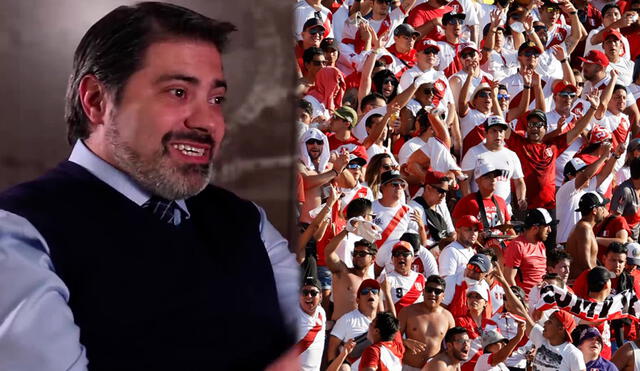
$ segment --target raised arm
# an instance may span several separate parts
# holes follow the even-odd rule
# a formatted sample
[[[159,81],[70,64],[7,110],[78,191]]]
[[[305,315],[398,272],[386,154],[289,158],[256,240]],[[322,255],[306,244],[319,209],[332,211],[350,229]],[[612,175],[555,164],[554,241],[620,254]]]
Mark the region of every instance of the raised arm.
[[[531,98],[531,93],[532,79],[533,69],[527,66],[528,67],[524,67],[524,71],[523,80],[525,88],[521,91],[521,98],[519,103],[516,107],[512,108],[507,111],[506,119],[507,123],[519,117],[528,110]]]
[[[610,81],[605,87],[604,91],[601,91],[599,105],[596,112],[595,117],[598,120],[602,119],[607,109],[608,104],[612,96],[614,88],[617,83],[618,79],[618,73],[614,68],[610,72]]]
[[[493,9],[490,14],[490,23],[489,32],[485,35],[483,40],[484,44],[483,49],[482,47],[483,60],[489,59],[489,56],[493,50],[495,41],[495,34],[497,30],[500,23],[503,11],[498,9]]]
[[[460,92],[458,96],[457,103],[457,108],[459,117],[464,117],[468,114],[469,110],[469,103],[467,99],[473,78],[473,76],[479,68],[479,62],[473,62],[469,68],[465,68],[466,73],[467,71],[467,76],[461,87]]]
[[[536,104],[536,108],[542,110],[543,112],[547,112],[545,98],[542,86],[541,79],[540,75],[534,71],[532,75],[532,87],[535,99]]]
[[[567,1],[559,4],[563,12],[569,17],[571,25],[571,33],[569,37],[565,42],[567,50],[567,54],[571,55],[578,43],[587,36],[587,32],[583,25],[578,16],[577,10],[571,2]]]
[[[600,90],[594,89],[590,94],[586,96],[586,100],[591,104],[587,112],[578,120],[573,128],[567,132],[567,143],[572,143],[583,131],[594,116],[595,112],[594,107],[598,107],[600,104]]]
[[[554,56],[561,64],[562,69],[563,73],[563,81],[568,82],[572,85],[576,86],[575,76],[569,63],[569,56],[561,45],[556,45],[552,47]]]
[[[382,119],[372,126],[368,136],[367,136],[363,142],[363,146],[368,149],[372,145],[380,139],[384,130],[384,127],[388,125],[391,116],[395,114],[396,118],[399,114],[400,108],[397,103],[392,103],[386,107],[387,109],[385,114]]]
[[[515,348],[516,348],[524,336],[525,331],[526,327],[526,321],[517,321],[517,332],[515,336],[511,339],[509,341],[506,345],[496,352],[492,353],[491,362],[490,361],[491,366],[495,366],[504,361],[509,357],[510,357]]]
[[[603,143],[600,148],[598,153],[599,157],[595,162],[587,166],[584,171],[578,172],[575,179],[575,188],[579,189],[595,175],[605,161],[608,159],[611,152],[611,143]],[[609,173],[613,169],[613,165],[610,166]],[[615,163],[615,157],[614,160],[609,162]],[[604,168],[601,170],[605,170]]]
[[[604,41],[603,37],[604,33],[610,30],[614,29],[618,29],[627,27],[633,24],[633,13],[625,12],[625,14],[619,19],[608,26],[606,26],[601,30],[593,35],[591,38],[591,44],[594,45],[600,44]]]
[[[503,114],[500,103],[497,98],[499,83],[499,81],[490,81],[489,84],[491,88],[490,95],[491,93],[492,107],[492,113],[497,116],[503,117]]]

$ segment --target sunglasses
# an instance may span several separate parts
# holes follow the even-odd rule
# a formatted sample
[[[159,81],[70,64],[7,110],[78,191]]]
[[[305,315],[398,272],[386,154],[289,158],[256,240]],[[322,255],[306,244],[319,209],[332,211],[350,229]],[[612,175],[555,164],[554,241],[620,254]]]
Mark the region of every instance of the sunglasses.
[[[452,18],[454,19],[449,19],[447,23],[449,25],[462,25],[464,21],[462,19],[456,18]]]
[[[361,165],[356,163],[351,163],[347,165],[347,168],[350,169],[360,169],[361,167]]]
[[[583,82],[578,82],[577,85],[579,87],[584,87],[585,83]]]
[[[546,32],[548,30],[546,26],[540,25],[536,26],[533,26],[534,31],[537,32],[543,30]]]
[[[385,78],[387,79],[383,80],[383,85],[388,84],[397,85],[397,80],[390,78]]]
[[[313,139],[308,139],[310,140],[306,141],[306,144],[311,144],[322,145],[324,143],[323,140]]]
[[[497,94],[497,99],[500,100],[510,100],[510,95],[506,94],[502,94],[501,93]]]
[[[319,27],[315,27],[317,28],[313,28],[307,32],[312,35],[323,34],[324,34],[324,29],[323,29]]]
[[[564,92],[560,92],[558,95],[562,97],[567,97],[574,98],[576,97],[576,93],[572,92],[568,92],[562,91]]]
[[[319,293],[319,291],[315,290],[311,290],[303,289],[302,291],[302,295],[304,296],[311,295],[311,297],[316,297]]]
[[[486,98],[490,97],[490,93],[487,91],[479,91],[481,92],[477,93],[476,97]]]
[[[547,11],[545,12],[551,13],[560,12],[560,9],[555,7],[548,7],[544,9]]]
[[[327,65],[327,61],[323,61],[313,60],[310,62],[315,66],[325,66]]]
[[[452,342],[457,344],[464,345],[471,344],[471,340],[469,339],[456,339],[458,340],[453,340]]]
[[[391,185],[395,187],[405,188],[406,187],[406,183],[399,181],[395,182],[390,182]]]
[[[541,54],[536,51],[532,50],[527,50],[523,52],[523,55],[527,57],[533,57],[538,58],[540,55]]]
[[[423,50],[423,53],[426,54],[432,54],[437,55],[439,52],[439,50],[435,48],[431,47]]]
[[[357,257],[366,257],[368,255],[374,255],[367,251],[354,251],[353,253],[352,251],[352,256]]]
[[[414,255],[410,252],[406,251],[395,251],[397,252],[393,252],[392,255],[394,257],[406,257],[404,258]]]
[[[382,168],[387,171],[395,169],[395,166],[394,165],[386,164],[381,166],[383,167]]]
[[[547,126],[542,122],[529,122],[527,123],[528,127],[537,128],[541,128]]]
[[[471,271],[474,272],[479,273],[483,273],[481,269],[477,266],[473,264],[467,264],[466,268]]]
[[[365,288],[359,291],[360,295],[367,295],[370,293],[376,295],[379,293],[379,289],[375,288]]]
[[[441,294],[445,291],[442,289],[426,286],[424,290],[427,293],[435,293],[436,296]]]
[[[461,59],[471,58],[475,56],[476,54],[475,50],[470,52],[465,52],[460,54]]]
[[[448,191],[439,187],[434,186],[432,185],[428,185],[435,190],[440,194],[446,194]]]

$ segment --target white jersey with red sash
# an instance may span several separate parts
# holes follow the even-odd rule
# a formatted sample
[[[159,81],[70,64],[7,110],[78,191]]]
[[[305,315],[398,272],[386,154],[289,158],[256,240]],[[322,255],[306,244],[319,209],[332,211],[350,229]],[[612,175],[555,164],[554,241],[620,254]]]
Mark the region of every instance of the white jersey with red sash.
[[[492,75],[484,71],[480,70],[479,76],[472,78],[466,99],[468,102],[471,98],[471,96],[477,87],[482,83],[488,83],[493,80]],[[450,77],[449,76],[449,81],[451,84],[454,79],[458,79],[461,87],[467,79],[468,74],[465,70],[460,70]],[[455,96],[454,99],[458,99]]]
[[[517,107],[519,105],[522,98],[522,92],[524,88],[524,82],[522,76],[519,72],[507,77],[500,82],[507,87],[507,91],[511,94],[511,101],[509,105],[510,109]],[[541,76],[541,82],[543,93],[547,107],[551,107],[553,97],[551,79],[546,76]],[[530,91],[530,102],[529,109],[535,109],[535,99],[534,92]]]
[[[373,222],[382,229],[382,238],[375,242],[379,249],[388,241],[398,241],[402,235],[409,230],[411,221],[410,216],[412,209],[410,206],[401,203],[394,207],[386,207],[381,204],[379,200],[375,200],[372,205],[372,213],[376,216]]]
[[[346,217],[346,210],[349,203],[353,200],[360,198],[365,198],[373,202],[374,201],[372,192],[370,188],[359,183],[356,187],[349,189],[345,188],[341,188],[343,195],[340,199],[340,209],[343,215]]]
[[[400,371],[403,369],[402,360],[405,350],[400,332],[397,332],[393,340],[390,341],[378,342],[365,349],[360,358],[352,364],[351,370],[363,370],[368,368],[372,368],[381,371]]]
[[[462,69],[462,62],[458,55],[459,48],[461,44],[466,42],[462,40],[457,44],[452,44],[444,40],[442,41],[437,41],[440,51],[438,54],[439,62],[436,69],[444,73],[444,75],[448,78],[456,73]]]
[[[300,361],[301,369],[306,371],[319,370],[321,365],[325,339],[325,332],[326,316],[322,307],[318,306],[313,316],[309,315],[298,306],[296,313],[297,319],[297,342],[296,346]]]
[[[627,146],[629,141],[630,127],[630,123],[628,115],[621,113],[615,115],[607,110],[604,114],[603,119],[596,123],[608,129],[612,134],[612,148],[614,148],[621,143]]]
[[[401,53],[396,50],[395,43],[386,49],[388,53],[392,60],[391,64],[386,67],[390,70],[395,74],[398,79],[400,79],[403,73],[414,66],[416,62],[416,50],[412,48],[412,49],[405,53]]]
[[[555,183],[557,187],[561,186],[564,181],[564,177],[563,173],[565,165],[579,152],[586,142],[582,136],[578,136],[578,138],[563,152],[558,155],[556,162],[556,170]],[[560,127],[560,133],[566,133],[574,127],[578,119],[573,113],[561,121],[561,116],[556,110],[546,113],[547,121],[547,132],[550,133]]]
[[[494,280],[490,286],[490,299],[492,303],[492,316],[499,312],[501,312],[503,307],[504,301],[505,293],[504,289],[501,284]]]
[[[481,143],[485,139],[486,135],[485,123],[487,119],[492,113],[485,114],[475,109],[470,109],[466,116],[465,116],[460,119],[460,123],[462,140],[462,156],[464,159],[464,156],[469,149]]]
[[[438,275],[438,266],[434,256],[428,249],[423,246],[421,246],[416,255],[413,261],[412,266],[412,270],[423,275],[424,277],[428,277],[431,275]]]
[[[551,27],[547,32],[547,37],[548,35],[546,49],[548,49],[556,45],[559,45],[563,43],[571,33],[571,26],[554,23]]]
[[[319,18],[322,20],[325,32],[322,38],[333,37],[333,33],[331,25],[332,17],[333,15],[329,9],[321,5],[319,11],[305,1],[299,1],[295,6],[294,11],[295,35],[299,41],[302,39],[301,33],[302,33],[304,24],[307,20],[314,17]]]
[[[388,282],[397,314],[402,308],[415,303],[419,303],[423,301],[423,291],[425,284],[425,277],[421,274],[411,270],[407,276],[402,275],[394,270],[394,271],[388,273],[385,278]]]

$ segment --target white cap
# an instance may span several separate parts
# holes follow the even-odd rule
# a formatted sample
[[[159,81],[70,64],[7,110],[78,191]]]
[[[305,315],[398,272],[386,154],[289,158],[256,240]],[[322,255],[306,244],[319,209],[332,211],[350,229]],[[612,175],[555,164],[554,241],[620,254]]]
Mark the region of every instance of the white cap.
[[[637,242],[633,242],[628,244],[627,245],[627,261],[629,264],[638,265],[640,266],[640,244],[636,243]]]
[[[459,47],[459,53],[462,53],[463,50],[468,49],[472,49],[479,53],[480,53],[476,43],[472,41],[467,41],[469,42],[462,43]]]
[[[488,301],[489,296],[487,289],[479,284],[475,284],[467,288],[467,290],[466,295],[467,295],[472,292],[478,293],[485,301]]]
[[[478,158],[475,165],[474,176],[477,179],[482,176],[495,171],[500,171],[502,177],[506,171],[503,169],[498,169],[495,165],[483,158]]]

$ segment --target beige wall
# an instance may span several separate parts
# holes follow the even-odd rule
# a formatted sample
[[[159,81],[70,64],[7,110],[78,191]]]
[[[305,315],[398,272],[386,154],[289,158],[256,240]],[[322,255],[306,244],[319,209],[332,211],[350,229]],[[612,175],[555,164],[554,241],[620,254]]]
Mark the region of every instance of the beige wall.
[[[293,107],[290,95],[293,82],[292,39],[290,33],[292,1],[280,0],[177,0],[173,3],[185,6],[209,16],[234,23],[240,30],[233,34],[224,62],[226,76],[230,87],[226,105],[227,133],[218,165],[215,182],[265,207],[272,221],[281,232],[289,235],[293,221],[291,197],[293,186],[291,163],[293,148]],[[35,177],[67,157],[71,148],[66,143],[66,128],[63,118],[66,83],[70,72],[73,52],[84,32],[97,20],[118,5],[136,3],[124,0],[1,0],[0,5],[0,108],[0,189]]]

